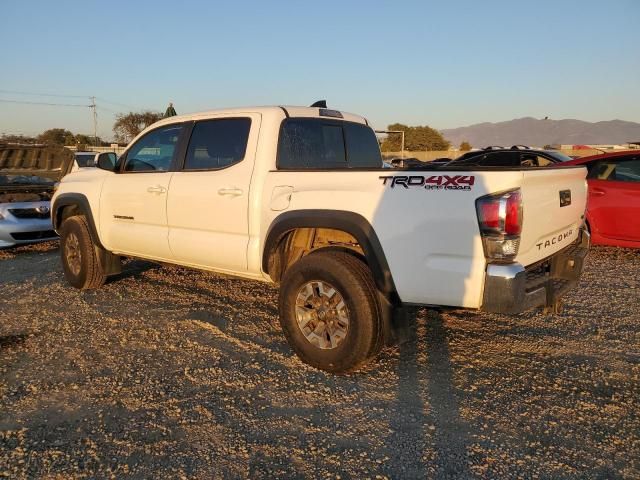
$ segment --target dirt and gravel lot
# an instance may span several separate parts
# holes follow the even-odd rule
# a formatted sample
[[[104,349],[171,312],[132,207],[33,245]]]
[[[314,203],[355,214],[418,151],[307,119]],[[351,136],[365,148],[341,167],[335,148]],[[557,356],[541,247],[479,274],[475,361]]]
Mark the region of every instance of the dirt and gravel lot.
[[[580,287],[568,296],[564,313],[550,316],[534,313],[515,316],[417,310],[415,330],[407,342],[387,350],[368,370],[347,376],[334,376],[308,368],[293,355],[277,326],[276,289],[263,284],[139,261],[127,262],[126,271],[99,291],[79,292],[65,285],[55,242],[0,252],[0,476],[15,478],[422,478],[427,477],[640,478],[640,251],[595,248]]]

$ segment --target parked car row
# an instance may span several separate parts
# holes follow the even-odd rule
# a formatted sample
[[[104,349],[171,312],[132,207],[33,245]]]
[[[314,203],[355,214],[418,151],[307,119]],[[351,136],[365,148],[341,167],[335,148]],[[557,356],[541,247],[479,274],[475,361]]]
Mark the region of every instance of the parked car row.
[[[640,248],[640,158],[639,151],[628,151],[608,153],[573,159],[558,151],[537,149],[521,145],[515,145],[509,148],[493,146],[468,152],[453,160],[442,158],[428,163],[455,166],[492,167],[519,166],[526,167],[543,167],[559,165],[583,165],[588,168],[589,200],[587,210],[587,226],[592,234],[592,244],[636,248]],[[56,237],[48,220],[49,199],[55,185],[66,173],[58,160],[52,170],[44,170],[36,163],[33,171],[27,167],[35,161],[29,155],[61,155],[52,147],[39,147],[8,145],[0,145],[0,248],[18,244],[49,240]],[[95,167],[99,153],[89,151],[75,152],[69,173]],[[388,168],[421,169],[425,164],[416,159],[393,159],[383,165]],[[18,205],[16,199],[25,200],[26,205]]]

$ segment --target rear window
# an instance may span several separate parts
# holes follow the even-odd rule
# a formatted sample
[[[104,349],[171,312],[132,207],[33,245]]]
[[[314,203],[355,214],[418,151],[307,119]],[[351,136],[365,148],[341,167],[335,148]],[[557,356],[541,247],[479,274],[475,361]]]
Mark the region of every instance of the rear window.
[[[376,137],[372,129],[364,125],[347,122],[308,118],[287,119],[281,129],[278,152],[278,169],[306,169],[375,168],[382,168],[382,160]]]

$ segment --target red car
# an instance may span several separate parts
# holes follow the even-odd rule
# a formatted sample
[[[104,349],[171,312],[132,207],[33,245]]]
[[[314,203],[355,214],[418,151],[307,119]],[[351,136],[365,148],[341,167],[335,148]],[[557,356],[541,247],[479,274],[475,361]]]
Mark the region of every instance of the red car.
[[[592,244],[640,248],[640,150],[619,152],[608,153],[586,157],[564,162],[560,165],[585,165],[588,170],[587,180],[588,184],[587,225],[591,234]]]

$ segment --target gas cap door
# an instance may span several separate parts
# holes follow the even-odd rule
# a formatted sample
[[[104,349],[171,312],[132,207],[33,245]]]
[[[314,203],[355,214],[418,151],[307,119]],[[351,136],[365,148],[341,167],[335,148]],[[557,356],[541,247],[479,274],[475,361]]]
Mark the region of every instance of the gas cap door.
[[[293,186],[288,186],[275,186],[272,192],[270,204],[271,211],[280,211],[285,210],[289,207],[292,194],[294,190]]]

